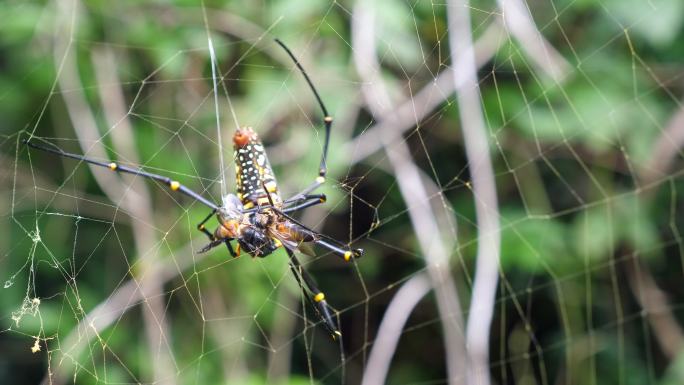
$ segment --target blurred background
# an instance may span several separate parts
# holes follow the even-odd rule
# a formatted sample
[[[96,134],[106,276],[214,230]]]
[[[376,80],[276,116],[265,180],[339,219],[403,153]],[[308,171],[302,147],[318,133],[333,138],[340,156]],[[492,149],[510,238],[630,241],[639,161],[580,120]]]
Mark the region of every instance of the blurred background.
[[[15,1],[0,2],[0,210],[0,383],[42,384],[334,384],[676,384],[684,382],[684,276],[682,148],[684,141],[684,3],[678,0],[509,0],[468,2],[336,1]],[[231,137],[236,124],[253,127],[264,140],[284,197],[298,192],[315,178],[323,142],[322,115],[301,74],[273,38],[284,40],[306,69],[335,120],[329,151],[328,203],[300,212],[299,220],[367,253],[349,264],[322,250],[301,259],[339,315],[343,349],[330,339],[292,277],[283,250],[263,259],[244,256],[232,260],[224,247],[199,255],[207,240],[195,227],[208,214],[206,207],[162,185],[27,148],[20,142],[25,138],[104,161],[112,160],[171,177],[214,201],[221,202],[221,153],[225,159],[227,191],[235,190]],[[218,134],[208,37],[216,50],[220,130]]]

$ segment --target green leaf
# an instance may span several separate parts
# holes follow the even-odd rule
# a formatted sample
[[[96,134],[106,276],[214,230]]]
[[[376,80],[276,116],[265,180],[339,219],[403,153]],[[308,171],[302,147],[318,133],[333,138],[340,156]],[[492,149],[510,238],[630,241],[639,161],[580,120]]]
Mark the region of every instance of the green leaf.
[[[610,15],[609,16],[616,19],[621,23],[620,27],[625,28],[637,35],[647,40],[650,44],[663,47],[669,45],[676,39],[684,20],[684,3],[680,0],[659,0],[655,1],[633,0],[609,0],[604,3],[605,9]]]
[[[545,218],[541,219],[534,219],[527,216],[524,212],[513,209],[504,209],[502,215],[501,263],[503,267],[517,267],[532,272],[543,272],[555,266],[562,265],[572,259],[570,251],[565,242],[565,225],[554,219]]]

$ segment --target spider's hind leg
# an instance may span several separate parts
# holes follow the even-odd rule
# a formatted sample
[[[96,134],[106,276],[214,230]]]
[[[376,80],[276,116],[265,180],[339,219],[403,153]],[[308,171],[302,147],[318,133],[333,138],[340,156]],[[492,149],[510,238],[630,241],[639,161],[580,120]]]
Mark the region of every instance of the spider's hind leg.
[[[312,277],[308,274],[294,254],[292,250],[285,248],[290,259],[290,267],[298,283],[309,303],[311,304],[319,318],[322,320],[325,327],[330,334],[333,340],[340,339],[342,335],[333,317],[334,310],[328,304],[322,291],[315,284]]]

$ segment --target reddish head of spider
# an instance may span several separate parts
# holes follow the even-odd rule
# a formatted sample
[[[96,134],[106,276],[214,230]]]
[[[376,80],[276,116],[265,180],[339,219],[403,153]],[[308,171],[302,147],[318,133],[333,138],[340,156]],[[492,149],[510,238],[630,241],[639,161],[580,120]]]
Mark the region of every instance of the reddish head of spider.
[[[251,127],[244,127],[236,130],[236,131],[233,137],[233,142],[236,148],[240,148],[244,147],[251,141],[257,141],[258,139],[255,133]]]

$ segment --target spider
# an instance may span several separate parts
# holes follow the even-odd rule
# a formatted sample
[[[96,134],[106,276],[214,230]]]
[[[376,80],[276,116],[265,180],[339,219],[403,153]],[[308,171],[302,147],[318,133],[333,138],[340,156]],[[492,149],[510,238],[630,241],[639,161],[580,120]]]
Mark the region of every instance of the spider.
[[[328,250],[347,261],[363,256],[363,249],[352,249],[343,243],[309,228],[289,215],[326,201],[326,194],[311,194],[324,183],[327,172],[326,162],[331,128],[333,120],[307,73],[287,46],[277,38],[276,42],[284,49],[303,76],[314,95],[324,115],[325,138],[318,174],[314,181],[299,193],[287,199],[283,199],[279,192],[275,176],[271,167],[261,140],[251,127],[238,128],[233,136],[233,140],[237,190],[236,194],[229,193],[222,197],[222,203],[218,205],[171,178],[113,162],[104,162],[64,151],[53,145],[49,146],[33,143],[29,139],[22,141],[30,147],[61,156],[108,168],[114,172],[127,173],[151,179],[165,184],[173,191],[182,193],[210,208],[210,213],[196,227],[209,238],[209,243],[198,252],[203,253],[224,243],[232,257],[238,257],[242,249],[253,257],[266,257],[282,246],[288,255],[290,269],[308,301],[334,340],[342,335],[332,315],[334,311],[328,304],[323,293],[296,257],[295,252],[313,253],[307,244],[315,244]],[[210,231],[204,226],[214,215],[219,222],[214,232]],[[234,249],[230,242],[234,240],[238,243]]]

